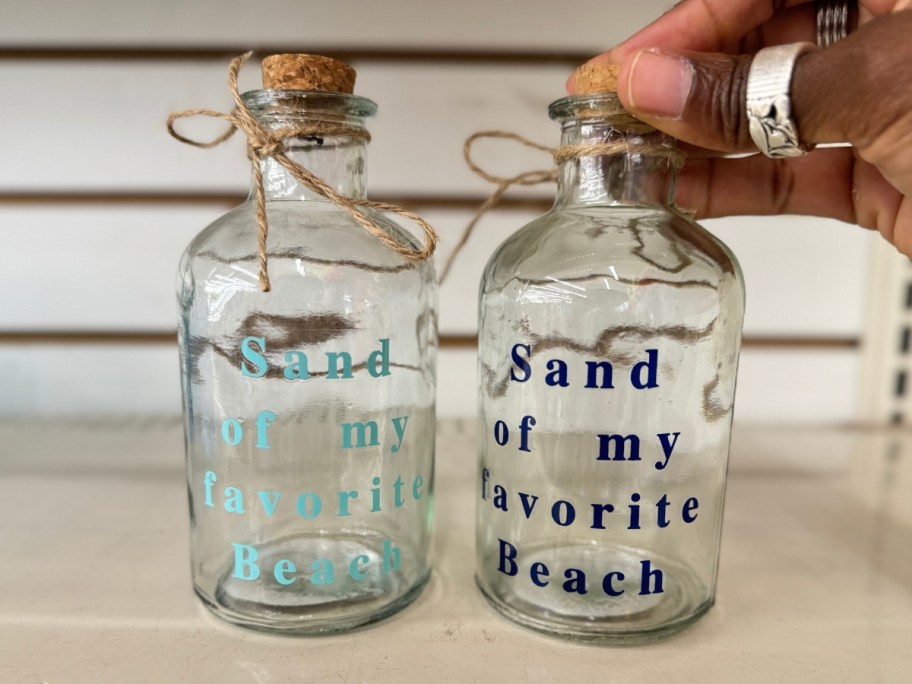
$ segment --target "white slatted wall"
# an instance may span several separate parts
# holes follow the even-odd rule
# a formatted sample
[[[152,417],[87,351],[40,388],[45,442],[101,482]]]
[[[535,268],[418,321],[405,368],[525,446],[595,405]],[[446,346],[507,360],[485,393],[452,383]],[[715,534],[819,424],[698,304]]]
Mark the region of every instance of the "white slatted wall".
[[[4,413],[173,413],[180,410],[175,344],[174,276],[180,253],[195,233],[244,196],[249,171],[239,139],[207,152],[179,144],[167,137],[163,121],[171,110],[193,107],[229,108],[225,77],[228,57],[246,50],[323,52],[350,58],[359,73],[357,91],[380,103],[380,115],[371,123],[370,190],[373,197],[401,201],[425,214],[442,234],[439,260],[445,259],[475,206],[490,189],[465,168],[460,151],[465,136],[481,128],[506,128],[555,145],[558,131],[546,116],[547,103],[563,94],[563,82],[576,63],[626,36],[668,7],[671,1],[527,3],[466,1],[446,4],[402,0],[319,3],[283,0],[187,3],[170,0],[143,4],[90,0],[56,6],[52,21],[40,3],[21,4],[0,23],[0,253],[0,411]],[[747,279],[748,307],[736,415],[742,421],[849,422],[860,416],[858,396],[864,384],[860,350],[865,331],[872,236],[856,228],[818,219],[786,217],[719,220],[706,223],[739,255]],[[441,293],[440,414],[471,415],[475,409],[474,367],[475,293],[483,262],[500,241],[540,211],[552,187],[522,192],[484,220]],[[505,172],[543,166],[547,158],[505,144],[479,150],[479,161]],[[244,89],[258,86],[258,67],[252,63],[240,80]],[[204,122],[191,126],[201,137],[217,128]]]

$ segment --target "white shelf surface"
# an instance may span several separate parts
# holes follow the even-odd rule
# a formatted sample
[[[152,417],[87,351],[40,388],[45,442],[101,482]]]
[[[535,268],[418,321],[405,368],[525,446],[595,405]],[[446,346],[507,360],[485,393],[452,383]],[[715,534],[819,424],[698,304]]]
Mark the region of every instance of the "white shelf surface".
[[[697,625],[667,640],[639,647],[596,646],[549,638],[514,625],[490,609],[473,584],[475,448],[473,422],[443,420],[438,435],[438,520],[434,577],[422,596],[400,614],[368,628],[337,636],[312,638],[273,637],[226,625],[207,613],[192,593],[189,576],[187,508],[180,424],[175,418],[0,421],[0,681],[11,684],[207,682],[438,682],[692,682],[877,683],[912,681],[912,496],[912,436],[909,432],[802,427],[737,426],[733,445],[717,605]]]

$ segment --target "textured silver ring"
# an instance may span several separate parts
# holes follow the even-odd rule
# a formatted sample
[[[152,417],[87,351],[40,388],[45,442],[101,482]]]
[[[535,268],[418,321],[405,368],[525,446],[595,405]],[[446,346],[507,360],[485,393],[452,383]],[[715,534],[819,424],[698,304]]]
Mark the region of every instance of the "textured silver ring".
[[[800,54],[817,49],[812,43],[795,43],[764,48],[756,54],[749,70],[746,89],[746,110],[751,138],[762,153],[771,158],[792,157],[806,154],[813,147],[801,144],[796,124],[791,115],[791,82],[795,64]]]
[[[814,4],[816,16],[816,41],[818,46],[825,47],[833,44],[845,38],[849,32],[849,24],[852,17],[857,8],[857,0],[815,0]]]

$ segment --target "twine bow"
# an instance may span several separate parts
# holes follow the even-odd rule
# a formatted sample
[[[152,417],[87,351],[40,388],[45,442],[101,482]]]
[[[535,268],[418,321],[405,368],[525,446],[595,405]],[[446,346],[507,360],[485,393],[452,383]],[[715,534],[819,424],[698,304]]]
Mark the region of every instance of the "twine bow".
[[[513,185],[528,186],[557,181],[558,167],[563,162],[582,157],[628,153],[633,153],[664,159],[675,169],[680,169],[684,161],[684,153],[669,144],[652,142],[632,142],[624,137],[597,143],[570,145],[554,148],[537,143],[515,133],[499,130],[487,130],[474,133],[465,140],[463,151],[465,162],[475,174],[496,185],[494,192],[481,204],[465,228],[459,241],[449,256],[442,270],[440,280],[445,281],[456,258],[468,241],[480,219],[498,203],[506,191]],[[499,176],[485,171],[472,159],[472,148],[477,141],[484,138],[513,140],[524,146],[550,153],[554,163],[550,168],[524,172],[513,176]],[[655,129],[632,117],[618,103],[617,112],[612,112],[613,117],[622,129],[635,134],[655,133]]]
[[[267,247],[268,225],[264,184],[260,162],[267,158],[272,158],[291,174],[296,181],[344,209],[364,230],[378,239],[389,249],[410,261],[421,261],[431,256],[436,248],[437,234],[429,224],[416,214],[393,204],[349,197],[339,193],[317,176],[290,159],[285,150],[284,140],[309,136],[347,136],[353,139],[370,140],[370,134],[362,129],[325,122],[270,131],[260,123],[245,104],[239,92],[237,82],[240,69],[253,53],[248,52],[232,60],[229,67],[228,85],[236,106],[228,113],[207,109],[190,109],[172,113],[167,120],[168,132],[178,141],[201,148],[212,148],[227,140],[239,129],[247,137],[247,155],[251,162],[254,175],[255,209],[258,228],[258,254],[259,280],[262,291],[268,292],[271,288],[267,265]],[[366,213],[364,208],[394,213],[411,220],[421,228],[424,234],[424,244],[419,250],[401,243]],[[206,116],[227,121],[231,126],[225,133],[210,141],[197,141],[181,135],[174,128],[175,120],[194,116]]]

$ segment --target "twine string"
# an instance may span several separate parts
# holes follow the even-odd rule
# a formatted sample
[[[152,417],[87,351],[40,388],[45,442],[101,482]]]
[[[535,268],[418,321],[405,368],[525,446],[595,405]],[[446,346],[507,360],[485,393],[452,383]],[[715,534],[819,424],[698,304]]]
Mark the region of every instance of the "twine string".
[[[557,181],[558,176],[558,166],[567,161],[579,158],[621,154],[637,154],[666,160],[676,170],[680,169],[685,159],[684,153],[673,146],[663,142],[633,141],[623,136],[616,139],[595,143],[562,146],[558,148],[548,147],[515,133],[501,130],[487,130],[474,133],[466,139],[463,150],[465,162],[475,174],[496,186],[494,191],[478,208],[464,229],[458,242],[449,256],[441,272],[440,281],[445,281],[456,259],[467,243],[481,218],[496,206],[509,188],[515,185],[528,186]],[[498,176],[483,169],[472,159],[472,149],[475,143],[482,139],[512,140],[526,147],[549,153],[555,162],[550,168],[523,172],[513,176]],[[617,110],[608,112],[618,129],[637,135],[653,133],[655,129],[632,117],[618,103]]]
[[[463,149],[464,158],[469,168],[477,175],[496,186],[492,194],[480,205],[462,233],[459,240],[445,263],[440,276],[441,284],[445,281],[456,259],[467,243],[481,218],[498,204],[504,193],[513,185],[530,186],[557,180],[557,168],[552,168],[529,171],[512,176],[500,176],[489,173],[478,165],[472,157],[472,148],[478,140],[487,138],[513,140],[524,146],[553,154],[553,149],[530,140],[518,134],[500,130],[486,130],[474,133],[466,139]]]
[[[259,282],[262,291],[267,292],[272,288],[268,273],[268,252],[267,248],[268,224],[265,189],[261,166],[262,159],[272,158],[286,170],[297,182],[345,210],[366,232],[375,237],[387,248],[414,263],[429,258],[434,252],[438,237],[430,224],[416,214],[393,204],[349,197],[338,192],[317,176],[288,157],[284,142],[289,139],[311,136],[346,136],[352,139],[369,141],[371,135],[364,129],[327,122],[320,122],[304,126],[287,127],[276,131],[270,131],[260,123],[245,104],[239,92],[237,82],[240,69],[253,53],[248,52],[234,59],[229,66],[228,85],[236,106],[230,113],[206,109],[190,109],[172,113],[167,120],[168,132],[178,141],[201,148],[212,148],[224,142],[240,129],[247,138],[247,155],[253,168],[255,213],[258,227],[258,254]],[[388,229],[376,222],[364,209],[393,213],[411,220],[422,230],[424,238],[423,244],[419,250],[403,244],[391,235]],[[228,130],[211,141],[199,141],[188,138],[176,132],[174,125],[177,119],[203,116],[225,120],[230,124]]]

